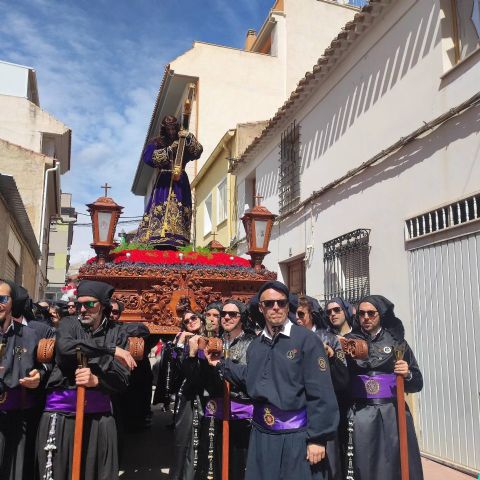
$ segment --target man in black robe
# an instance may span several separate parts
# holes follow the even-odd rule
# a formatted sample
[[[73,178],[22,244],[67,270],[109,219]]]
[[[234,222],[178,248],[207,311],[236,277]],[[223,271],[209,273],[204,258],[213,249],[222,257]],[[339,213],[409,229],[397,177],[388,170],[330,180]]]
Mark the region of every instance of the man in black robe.
[[[78,317],[66,317],[60,322],[56,338],[55,366],[47,384],[47,399],[44,413],[40,422],[37,449],[37,460],[39,467],[40,478],[47,480],[69,480],[71,475],[76,406],[77,386],[86,386],[86,398],[82,458],[82,478],[90,480],[109,480],[118,478],[118,460],[116,426],[111,411],[110,395],[124,390],[128,384],[129,372],[137,364],[126,349],[128,335],[123,326],[110,321],[110,299],[114,290],[110,285],[102,282],[83,280],[78,287],[78,304],[80,313]],[[77,349],[87,358],[87,368],[79,368],[77,361]]]
[[[328,360],[321,340],[317,335],[293,323],[288,319],[289,291],[284,284],[275,281],[265,283],[259,290],[260,310],[265,319],[265,327],[262,333],[252,341],[247,351],[246,365],[236,363],[229,359],[220,361],[217,367],[224,376],[244,390],[254,402],[253,418],[245,479],[249,480],[269,478],[305,480],[328,478],[328,465],[324,460],[326,442],[334,436],[338,425],[339,414],[328,366]],[[214,366],[218,362],[208,353],[209,360]]]
[[[33,470],[34,461],[33,448],[38,408],[42,400],[41,391],[46,379],[48,369],[36,361],[36,352],[38,341],[44,337],[39,330],[32,328],[23,321],[24,309],[29,298],[25,289],[9,281],[0,280],[0,479],[5,480],[15,480],[30,479],[34,477]],[[47,337],[50,332],[44,331]]]
[[[370,295],[360,301],[352,332],[346,335],[346,338],[360,338],[368,343],[368,358],[360,360],[348,357],[348,363],[351,374],[351,388],[352,404],[348,414],[348,460],[346,478],[353,478],[357,480],[401,480],[396,400],[396,374],[404,377],[405,393],[419,392],[423,386],[423,378],[412,350],[404,339],[404,328],[402,322],[394,315],[394,304],[381,295]],[[410,411],[407,406],[406,420],[407,424],[409,476],[410,480],[423,480],[423,474],[419,448]],[[400,347],[404,352],[404,358],[397,361],[395,352]]]

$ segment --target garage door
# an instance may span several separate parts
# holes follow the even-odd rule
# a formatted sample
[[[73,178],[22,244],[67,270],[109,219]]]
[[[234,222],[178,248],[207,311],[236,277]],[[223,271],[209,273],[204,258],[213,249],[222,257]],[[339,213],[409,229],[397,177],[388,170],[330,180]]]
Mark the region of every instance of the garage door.
[[[410,251],[410,283],[414,324],[414,346],[418,361],[423,373],[425,385],[423,391],[417,396],[419,438],[421,450],[445,461],[475,470],[480,470],[480,275],[480,234],[476,233]]]

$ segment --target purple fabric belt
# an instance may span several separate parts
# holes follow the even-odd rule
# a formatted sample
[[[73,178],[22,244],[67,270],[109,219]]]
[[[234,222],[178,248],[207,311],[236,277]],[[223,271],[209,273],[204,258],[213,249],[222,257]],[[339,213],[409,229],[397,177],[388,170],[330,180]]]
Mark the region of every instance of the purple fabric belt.
[[[71,389],[69,390],[55,390],[47,394],[45,411],[58,411],[72,413],[76,413],[77,389]],[[85,396],[85,414],[102,413],[110,413],[111,409],[110,396],[98,390],[86,389]]]
[[[7,387],[4,392],[0,394],[0,411],[6,411],[23,410],[31,408],[35,405],[35,399],[32,393],[28,390],[19,386],[11,389]]]
[[[357,375],[351,378],[351,388],[352,396],[357,399],[379,399],[392,398],[396,397],[396,374],[382,374],[373,376],[363,375]]]
[[[270,404],[255,404],[253,412],[253,421],[260,426],[267,429],[275,431],[295,429],[299,429],[307,425],[307,412],[305,407],[299,410],[293,410],[289,411],[280,409]]]
[[[253,413],[253,406],[251,403],[241,402],[235,400],[231,400],[230,405],[230,416],[231,420],[252,419]],[[215,398],[209,400],[205,408],[205,416],[210,417],[214,417],[217,419],[222,420],[224,419],[223,398]]]

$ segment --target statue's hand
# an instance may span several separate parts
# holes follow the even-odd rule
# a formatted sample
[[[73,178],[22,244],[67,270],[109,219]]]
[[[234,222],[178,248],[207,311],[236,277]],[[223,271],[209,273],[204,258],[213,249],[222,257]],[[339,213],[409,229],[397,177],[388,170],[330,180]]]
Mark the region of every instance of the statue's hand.
[[[176,139],[170,146],[170,148],[174,150],[178,148],[178,142]]]
[[[179,138],[186,138],[188,136],[189,132],[187,130],[181,129],[178,133]]]

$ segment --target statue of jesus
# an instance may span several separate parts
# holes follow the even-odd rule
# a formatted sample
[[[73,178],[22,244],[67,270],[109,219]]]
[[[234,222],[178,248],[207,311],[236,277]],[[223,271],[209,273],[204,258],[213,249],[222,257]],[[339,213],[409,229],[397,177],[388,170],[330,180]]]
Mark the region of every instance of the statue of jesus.
[[[146,207],[144,215],[133,241],[151,245],[159,249],[175,249],[190,243],[190,236],[192,212],[192,203],[190,185],[185,169],[187,162],[197,159],[201,156],[203,148],[192,133],[180,129],[180,125],[174,116],[168,115],[163,119],[160,130],[160,135],[149,142],[143,152],[142,157],[144,162],[158,170],[156,180]],[[185,137],[185,147],[181,164],[181,173],[174,172],[174,164],[180,139]]]

